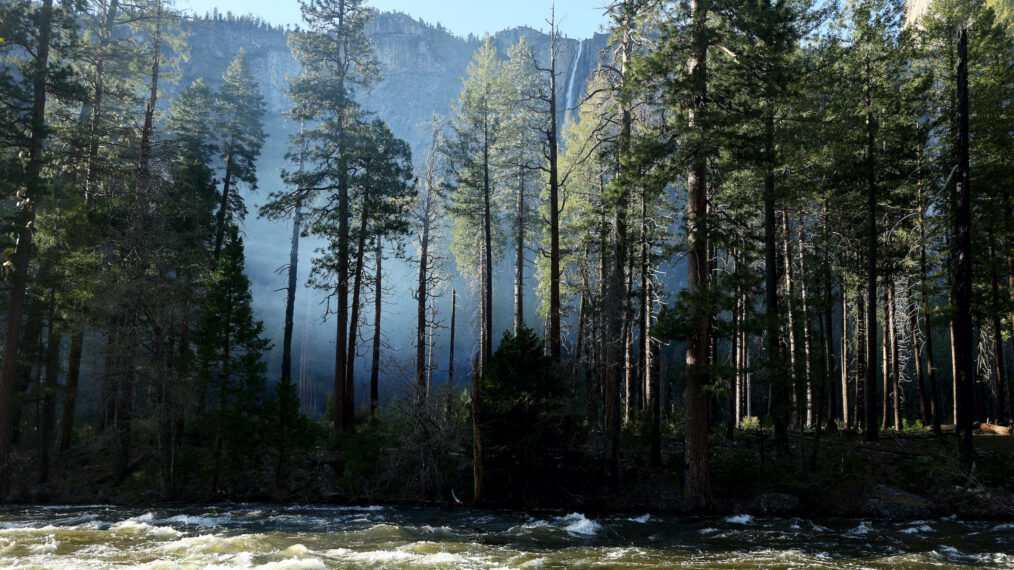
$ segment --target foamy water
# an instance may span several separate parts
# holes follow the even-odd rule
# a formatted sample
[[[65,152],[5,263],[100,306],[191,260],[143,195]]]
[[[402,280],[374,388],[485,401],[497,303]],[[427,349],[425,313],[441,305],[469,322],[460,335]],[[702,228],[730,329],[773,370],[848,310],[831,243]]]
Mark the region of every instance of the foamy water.
[[[752,568],[907,568],[1014,567],[1014,524],[984,521],[961,521],[953,518],[899,522],[848,519],[812,520],[793,518],[765,518],[746,515],[692,519],[657,512],[599,516],[591,512],[533,513],[409,508],[251,505],[127,508],[93,504],[87,506],[7,507],[0,510],[0,566],[56,569],[130,567],[151,569],[226,568],[290,569],[355,568],[644,568],[669,567]]]

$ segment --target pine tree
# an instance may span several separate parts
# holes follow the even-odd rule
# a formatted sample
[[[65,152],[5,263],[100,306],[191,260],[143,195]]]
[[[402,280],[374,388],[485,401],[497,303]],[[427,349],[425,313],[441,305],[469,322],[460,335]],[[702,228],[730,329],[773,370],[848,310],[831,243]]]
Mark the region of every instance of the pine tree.
[[[16,172],[14,165],[20,165],[23,173],[8,180],[16,181],[4,194],[16,197],[17,215],[14,230],[17,236],[13,249],[6,254],[4,264],[12,276],[7,302],[5,338],[0,373],[0,494],[6,494],[10,483],[9,462],[12,440],[13,399],[30,265],[36,212],[49,184],[44,168],[49,158],[45,145],[48,133],[47,107],[48,95],[73,93],[75,77],[60,58],[76,42],[76,23],[62,6],[54,7],[53,0],[44,0],[41,4],[18,2],[6,6],[0,35],[5,39],[0,50],[12,56],[13,64],[0,71],[0,98],[4,103],[0,110],[0,138],[6,141],[3,163],[7,172]]]
[[[309,0],[301,3],[301,10],[310,30],[290,33],[290,46],[296,58],[303,66],[303,73],[292,82],[289,92],[294,104],[291,117],[317,125],[306,130],[292,141],[313,168],[285,175],[293,190],[271,194],[270,201],[262,210],[262,216],[288,215],[299,205],[310,209],[305,214],[308,225],[321,224],[326,217],[335,225],[331,247],[333,256],[336,329],[334,392],[335,401],[333,422],[336,430],[347,430],[352,426],[353,387],[347,375],[349,338],[349,271],[352,266],[350,220],[355,189],[351,180],[355,167],[353,156],[356,141],[349,138],[349,130],[360,120],[362,112],[354,99],[357,89],[369,89],[379,78],[378,64],[373,57],[371,44],[365,33],[365,26],[373,16],[362,0]]]
[[[244,253],[243,242],[235,227],[229,227],[220,263],[209,283],[205,301],[196,333],[197,351],[207,367],[202,372],[212,388],[215,401],[213,449],[210,495],[216,496],[220,488],[222,470],[226,461],[239,461],[255,442],[251,436],[258,420],[256,413],[262,403],[266,369],[263,357],[272,344],[264,337],[263,323],[254,317],[249,279],[244,273]]]
[[[469,65],[459,98],[452,102],[451,131],[445,141],[444,154],[447,160],[447,172],[454,176],[445,183],[451,191],[449,209],[454,226],[451,246],[458,268],[467,276],[478,279],[480,335],[479,366],[480,373],[492,352],[492,268],[503,252],[503,237],[497,198],[496,174],[497,158],[494,153],[504,132],[505,104],[510,94],[492,39],[487,36]]]
[[[235,187],[239,183],[247,183],[252,191],[257,189],[256,162],[264,142],[263,119],[265,103],[249,65],[245,51],[241,48],[223,75],[223,82],[217,98],[218,106],[215,127],[216,134],[221,142],[221,158],[223,165],[222,193],[217,216],[217,226],[214,253],[214,259],[218,258],[227,224],[242,220],[246,212],[242,199]]]

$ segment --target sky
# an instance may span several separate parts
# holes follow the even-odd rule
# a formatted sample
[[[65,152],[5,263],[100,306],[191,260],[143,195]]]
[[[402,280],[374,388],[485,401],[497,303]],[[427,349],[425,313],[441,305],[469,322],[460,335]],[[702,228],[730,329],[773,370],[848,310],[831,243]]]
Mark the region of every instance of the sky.
[[[367,4],[383,11],[400,11],[431,24],[439,23],[456,35],[466,36],[470,33],[480,35],[523,25],[538,29],[548,29],[547,21],[553,0],[369,0]],[[178,0],[177,7],[201,15],[217,7],[220,13],[231,12],[236,15],[253,14],[273,24],[299,24],[301,19],[297,0]],[[561,31],[567,37],[586,38],[597,32],[605,20],[602,7],[609,0],[556,0],[556,13]]]

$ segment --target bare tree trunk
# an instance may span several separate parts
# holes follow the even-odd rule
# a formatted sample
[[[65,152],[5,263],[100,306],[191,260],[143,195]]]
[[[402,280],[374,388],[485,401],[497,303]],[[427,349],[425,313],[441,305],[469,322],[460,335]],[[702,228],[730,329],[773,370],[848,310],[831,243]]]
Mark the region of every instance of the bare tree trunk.
[[[916,376],[920,397],[920,417],[924,426],[931,425],[931,406],[925,384],[925,375],[922,360],[923,351],[922,340],[920,334],[918,318],[916,310],[909,310],[909,320],[912,336],[914,355]]]
[[[805,427],[812,428],[814,419],[814,394],[812,376],[812,365],[811,360],[813,352],[813,341],[807,289],[806,285],[808,277],[806,271],[802,237],[803,231],[801,226],[799,233],[797,245],[800,268],[800,276],[799,280],[800,288],[801,314],[803,333],[805,400]]]
[[[934,360],[933,338],[932,334],[933,328],[930,320],[928,284],[924,231],[921,224],[920,232],[923,236],[920,247],[921,253],[920,267],[921,275],[921,291],[922,313],[925,324],[927,368],[929,379],[930,398],[932,417],[933,432],[939,435],[942,431],[941,426],[943,413],[943,409],[940,392],[937,382],[937,371]]]
[[[885,286],[882,296],[884,325],[881,338],[882,343],[883,357],[881,361],[882,367],[882,406],[883,414],[881,418],[881,430],[886,430],[888,426],[888,420],[891,410],[891,400],[890,396],[892,383],[890,374],[891,364],[890,338],[891,334],[889,302],[888,291],[889,287]]]
[[[799,401],[801,397],[798,371],[796,330],[794,316],[795,308],[795,299],[792,264],[792,255],[790,243],[791,229],[787,210],[781,210],[781,222],[783,230],[783,262],[785,283],[784,290],[786,325],[786,333],[788,341],[789,376],[791,384],[792,413],[793,421],[797,428],[802,427],[802,418]]]
[[[888,292],[888,327],[890,334],[891,366],[891,385],[893,401],[894,421],[894,427],[896,431],[900,432],[902,428],[902,416],[900,392],[899,363],[898,330],[896,315],[896,307],[897,301],[893,274],[889,279]]]

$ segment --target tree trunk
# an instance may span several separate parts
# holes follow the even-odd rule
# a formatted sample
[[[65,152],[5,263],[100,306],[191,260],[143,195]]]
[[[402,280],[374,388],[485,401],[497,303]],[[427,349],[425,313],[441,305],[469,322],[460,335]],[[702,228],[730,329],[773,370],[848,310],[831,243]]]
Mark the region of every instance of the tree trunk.
[[[482,328],[479,373],[483,376],[492,354],[492,263],[491,210],[492,190],[490,176],[491,165],[490,160],[489,125],[486,125],[486,137],[483,147],[483,167],[484,171],[483,190],[483,261],[481,292],[482,297],[481,306],[481,330]]]
[[[359,237],[357,241],[356,252],[355,269],[350,310],[349,327],[346,362],[345,385],[345,412],[347,421],[351,425],[355,417],[355,394],[354,385],[356,356],[358,337],[358,326],[360,317],[363,275],[363,264],[365,255],[367,220],[368,216],[365,209],[360,214]]]
[[[289,263],[287,269],[287,284],[283,333],[281,373],[282,379],[292,379],[291,366],[292,341],[294,322],[294,306],[297,287],[299,242],[301,228],[302,210],[301,200],[294,209],[292,232],[290,240],[290,248]],[[297,174],[301,175],[303,171],[303,152],[301,148],[298,161]],[[300,128],[302,134],[302,123]]]
[[[800,271],[799,281],[800,285],[801,318],[802,322],[804,362],[805,406],[805,427],[809,428],[813,427],[814,415],[814,396],[812,367],[813,341],[807,286],[808,277],[805,267],[805,261],[803,249],[802,228],[800,228],[797,245]]]
[[[550,85],[549,94],[549,117],[550,121],[547,140],[549,155],[549,180],[550,198],[549,202],[550,218],[550,308],[549,312],[550,326],[550,355],[555,362],[559,363],[561,358],[561,340],[560,261],[560,240],[559,219],[560,209],[558,169],[557,87],[555,67],[557,55],[557,32],[554,12],[552,21],[549,78]]]
[[[996,254],[992,230],[989,230],[989,251],[991,286],[992,297],[995,308],[992,312],[994,364],[994,390],[996,401],[994,417],[997,424],[1003,424],[1007,421],[1009,404],[1005,385],[1006,381],[1004,345],[1002,335],[1002,312],[1003,300],[1000,294],[998,276],[995,264],[998,258]]]
[[[959,452],[963,460],[970,463],[974,456],[972,433],[972,392],[975,381],[974,333],[972,323],[972,284],[971,201],[969,157],[969,111],[967,65],[967,30],[963,28],[959,31],[957,84],[958,108],[958,167],[956,191],[954,262],[954,292],[956,313],[955,320],[957,336],[955,351],[957,375],[957,406],[958,416],[956,424]]]
[[[898,328],[896,314],[897,310],[896,306],[897,301],[893,274],[889,279],[888,296],[888,326],[890,334],[891,366],[891,385],[893,401],[894,425],[896,432],[900,432],[902,428],[902,416],[899,373],[900,369],[899,363],[900,357],[898,343]]]
[[[918,319],[916,310],[909,310],[909,322],[911,330],[914,353],[915,368],[920,398],[920,417],[924,426],[931,425],[931,405],[929,401],[929,395],[926,390],[925,383],[925,377],[922,360],[923,349],[920,335]],[[909,296],[914,299],[913,295]]]
[[[783,454],[788,451],[788,442],[789,398],[786,394],[786,384],[788,380],[782,358],[778,290],[778,270],[776,232],[774,170],[774,130],[773,117],[769,114],[767,119],[765,141],[765,159],[766,165],[764,195],[765,284],[766,350],[765,365],[769,389],[769,407],[772,416],[776,449]]]
[[[846,289],[843,282],[841,285],[841,331],[840,354],[841,390],[842,416],[842,426],[847,429],[852,427],[852,419],[850,415],[848,391],[848,364],[849,360],[848,349],[848,303]]]
[[[519,185],[517,194],[516,207],[517,212],[515,234],[515,272],[514,295],[514,334],[517,335],[520,328],[524,323],[524,282],[525,246],[525,219],[526,215],[525,208],[525,183],[524,178],[525,166],[519,165]]]
[[[212,263],[212,269],[217,268],[217,264],[220,256],[225,229],[228,204],[232,175],[232,166],[234,157],[231,151],[227,157],[225,167],[225,176],[223,182],[223,188],[218,211],[216,217],[216,229],[215,242]]]
[[[876,398],[876,363],[879,359],[877,352],[877,271],[878,241],[879,236],[876,219],[877,213],[877,188],[875,174],[875,148],[874,121],[872,115],[871,74],[869,61],[867,61],[864,94],[866,107],[865,128],[866,133],[865,150],[865,164],[867,188],[867,250],[866,254],[867,270],[866,359],[867,364],[863,381],[863,390],[865,398],[865,429],[864,440],[869,441],[876,441],[879,435],[877,429],[878,412]]]
[[[483,493],[483,455],[480,416],[480,391],[479,386],[480,382],[479,371],[473,365],[472,376],[472,419],[473,441],[473,503],[478,505],[482,503],[484,498]]]
[[[370,390],[371,414],[376,416],[379,409],[379,379],[381,336],[382,292],[382,243],[378,236],[375,253],[376,259],[375,290],[374,329],[372,352]]]
[[[891,409],[891,362],[890,340],[891,333],[888,289],[890,288],[885,286],[882,296],[883,310],[883,329],[881,337],[883,354],[882,362],[882,407],[883,413],[881,419],[881,430],[886,430],[888,426],[888,420]]]
[[[706,508],[711,502],[708,453],[708,402],[706,387],[710,382],[707,366],[709,344],[709,315],[699,301],[691,304],[689,317],[690,331],[686,346],[685,431],[684,458],[684,501],[686,509],[695,510]],[[706,225],[707,163],[702,148],[698,148],[692,159],[691,167],[687,177],[688,207],[687,217],[689,244],[687,291],[691,296],[705,292],[710,284]],[[689,131],[700,130],[698,113],[705,111],[707,94],[708,0],[691,0],[692,54],[689,63],[692,98],[689,125]]]
[[[57,449],[62,452],[70,448],[73,431],[77,388],[80,374],[84,335],[84,325],[78,325],[71,339],[69,359],[63,405],[61,411],[60,430]]]
[[[347,352],[349,343],[348,330],[349,323],[348,304],[348,279],[350,240],[349,218],[350,214],[348,172],[342,167],[338,173],[338,234],[336,278],[336,333],[334,390],[334,428],[336,432],[349,430],[352,425],[352,418],[348,412],[348,403]],[[345,112],[338,119],[338,153],[340,158],[347,154],[347,127],[345,123]],[[344,77],[339,77],[337,88],[341,93]]]
[[[15,389],[21,325],[24,310],[36,207],[36,203],[43,191],[43,181],[41,176],[45,130],[45,115],[48,65],[53,11],[52,0],[43,0],[40,11],[38,43],[33,72],[33,99],[30,123],[31,133],[29,140],[27,174],[23,205],[21,209],[16,229],[17,236],[9,292],[2,362],[0,366],[0,497],[6,497],[10,487],[10,467],[9,462],[12,440],[13,397]]]
[[[646,192],[642,191],[641,210],[641,227],[640,284],[639,297],[640,305],[639,309],[640,321],[637,350],[637,358],[640,362],[638,388],[639,396],[643,394],[646,403],[648,379],[650,375],[649,367],[650,355],[650,349],[648,337],[651,317],[648,297],[649,277],[649,252],[647,218],[647,197]],[[638,410],[642,407],[639,401]]]
[[[53,392],[59,382],[60,338],[55,320],[55,297],[54,292],[51,288],[49,303],[48,330],[46,344],[45,372],[44,383],[41,387],[42,411],[39,434],[39,454],[38,477],[39,484],[48,481],[50,452],[52,435],[55,427],[55,402]]]
[[[425,405],[426,399],[426,331],[427,325],[426,308],[429,280],[428,272],[429,260],[430,221],[429,216],[431,187],[427,185],[424,208],[426,212],[423,216],[422,232],[420,242],[419,275],[416,293],[417,306],[416,357],[416,386],[417,394],[416,398],[420,409]],[[452,290],[452,318],[454,313],[454,296]],[[453,342],[450,350],[453,357]],[[453,369],[453,360],[450,365]],[[453,382],[449,382],[452,387]]]
[[[925,324],[927,368],[929,384],[933,431],[938,435],[942,433],[941,426],[943,413],[943,409],[940,392],[937,382],[937,371],[934,360],[934,354],[931,316],[929,310],[929,300],[927,262],[925,243],[925,234],[924,223],[920,221],[920,256],[921,308]],[[924,217],[921,211],[920,218]]]
[[[448,364],[448,413],[450,413],[453,400],[454,386],[454,359],[456,316],[456,290],[452,289],[452,301],[450,329],[449,351]]]
[[[789,377],[791,384],[792,414],[793,422],[797,428],[802,428],[802,416],[800,409],[801,394],[798,370],[796,329],[794,316],[795,310],[795,299],[792,262],[792,255],[790,243],[791,229],[787,210],[783,209],[781,213],[781,221],[783,232],[783,262],[785,283],[783,294],[785,300],[786,334],[788,342]]]
[[[657,368],[658,358],[658,344],[652,342],[651,338],[653,325],[652,312],[654,292],[654,282],[649,279],[647,283],[649,287],[644,324],[644,333],[646,340],[646,349],[644,365],[646,397],[651,419],[650,428],[650,462],[652,467],[657,468],[662,467],[661,448],[661,418],[660,379]]]
[[[854,411],[855,425],[857,429],[866,427],[866,417],[865,413],[867,401],[866,390],[866,381],[867,367],[866,356],[868,352],[868,342],[866,331],[868,321],[866,309],[866,300],[863,296],[864,292],[861,288],[857,288],[856,302],[857,330],[857,345],[856,355],[857,359],[856,376],[856,396],[854,402]]]
[[[112,32],[118,8],[119,0],[110,0],[103,25],[99,35],[99,43],[97,47],[97,58],[95,62],[95,91],[90,102],[91,114],[89,129],[89,142],[87,156],[85,195],[85,203],[89,203],[97,191],[98,177],[98,154],[102,112],[105,87],[104,66],[107,50],[112,37]]]

